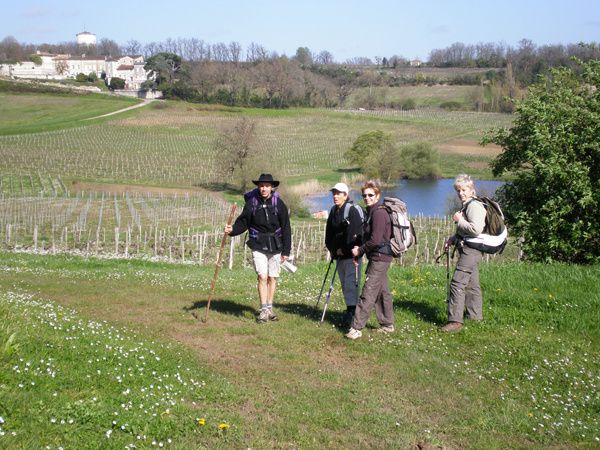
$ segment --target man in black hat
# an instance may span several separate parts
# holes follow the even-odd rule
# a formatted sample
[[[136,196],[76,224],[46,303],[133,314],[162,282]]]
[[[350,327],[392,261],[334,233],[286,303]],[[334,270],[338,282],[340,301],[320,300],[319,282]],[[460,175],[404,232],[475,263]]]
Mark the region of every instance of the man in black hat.
[[[258,180],[252,180],[257,187],[244,195],[245,201],[244,209],[233,225],[226,225],[224,231],[231,236],[236,236],[248,231],[249,237],[247,244],[252,251],[254,265],[258,278],[258,292],[260,303],[260,311],[257,319],[259,323],[278,320],[272,308],[276,285],[280,270],[280,264],[288,259],[291,251],[291,229],[287,207],[275,189],[280,183],[270,174],[261,174]]]

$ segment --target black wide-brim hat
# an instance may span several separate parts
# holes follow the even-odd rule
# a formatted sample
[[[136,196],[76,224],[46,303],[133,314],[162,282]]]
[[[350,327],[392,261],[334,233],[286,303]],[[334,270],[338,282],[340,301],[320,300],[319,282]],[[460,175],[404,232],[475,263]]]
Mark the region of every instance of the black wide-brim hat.
[[[258,180],[253,180],[253,184],[257,185],[260,183],[271,183],[273,187],[277,187],[278,186],[280,182],[276,180],[274,180],[272,175],[270,174],[261,174]]]

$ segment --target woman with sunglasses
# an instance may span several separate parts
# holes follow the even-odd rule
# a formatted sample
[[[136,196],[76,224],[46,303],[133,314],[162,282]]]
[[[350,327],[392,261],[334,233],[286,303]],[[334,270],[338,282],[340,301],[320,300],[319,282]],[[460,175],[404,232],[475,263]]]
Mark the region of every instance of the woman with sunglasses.
[[[392,231],[392,224],[387,210],[379,204],[381,189],[377,181],[369,180],[362,187],[362,196],[367,207],[367,220],[365,224],[363,245],[353,247],[352,254],[355,258],[359,258],[366,254],[369,261],[367,266],[365,282],[355,313],[350,330],[345,336],[353,340],[362,337],[362,330],[365,326],[374,306],[380,327],[378,331],[386,333],[394,332],[394,318],[392,296],[389,290],[387,272],[394,257],[383,250],[389,242]]]

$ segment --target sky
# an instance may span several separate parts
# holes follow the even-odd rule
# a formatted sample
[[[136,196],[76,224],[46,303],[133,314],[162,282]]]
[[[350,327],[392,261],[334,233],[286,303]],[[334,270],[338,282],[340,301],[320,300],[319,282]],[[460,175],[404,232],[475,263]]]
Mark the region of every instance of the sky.
[[[75,41],[77,32],[87,31],[96,34],[98,40],[108,38],[122,45],[133,39],[143,44],[179,38],[197,38],[209,44],[239,42],[244,50],[253,42],[279,54],[293,56],[299,47],[308,47],[314,55],[324,50],[329,51],[338,63],[354,57],[389,57],[396,55],[411,59],[427,60],[431,50],[445,48],[456,42],[471,44],[482,42],[500,43],[516,47],[521,39],[528,39],[537,45],[600,42],[600,0],[504,0],[495,2],[462,0],[428,0],[424,1],[386,0],[194,0],[146,1],[130,0],[77,1],[67,0],[39,1],[21,0],[3,2],[0,29],[0,39],[11,36],[23,44],[57,43]]]

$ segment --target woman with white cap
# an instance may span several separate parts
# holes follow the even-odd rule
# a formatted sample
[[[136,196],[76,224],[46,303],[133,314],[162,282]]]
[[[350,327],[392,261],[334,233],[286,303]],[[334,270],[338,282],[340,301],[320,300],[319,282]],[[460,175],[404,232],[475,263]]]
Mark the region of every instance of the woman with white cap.
[[[346,309],[342,321],[342,327],[349,328],[354,315],[358,299],[358,292],[360,284],[361,262],[352,257],[352,247],[362,245],[362,234],[364,214],[361,207],[353,204],[349,197],[349,189],[346,184],[341,182],[336,184],[330,189],[334,204],[329,214],[326,227],[325,244],[330,253],[331,258],[336,260],[337,269],[346,305]]]

